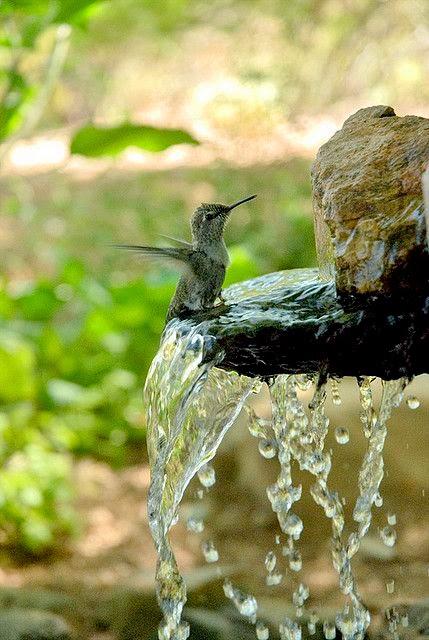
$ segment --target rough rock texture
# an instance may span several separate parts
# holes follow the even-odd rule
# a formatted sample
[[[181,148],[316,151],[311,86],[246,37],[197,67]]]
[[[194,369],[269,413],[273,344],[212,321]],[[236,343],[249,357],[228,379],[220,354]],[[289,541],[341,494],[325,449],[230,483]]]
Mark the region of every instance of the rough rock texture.
[[[351,296],[363,294],[385,297],[390,295],[403,297],[414,296],[417,289],[426,289],[429,264],[422,190],[422,175],[429,162],[429,119],[413,116],[397,117],[392,107],[376,106],[360,110],[346,120],[341,130],[320,148],[312,168],[313,196],[317,248],[323,275],[335,275],[337,291],[345,300]]]

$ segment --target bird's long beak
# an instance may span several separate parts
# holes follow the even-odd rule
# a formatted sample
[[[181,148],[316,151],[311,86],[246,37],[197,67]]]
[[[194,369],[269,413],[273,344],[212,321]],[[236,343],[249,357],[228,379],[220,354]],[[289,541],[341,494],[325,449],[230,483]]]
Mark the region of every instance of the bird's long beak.
[[[256,194],[255,194],[240,200],[232,205],[229,206],[228,211],[230,211],[236,207],[242,204],[255,198],[256,198]]]

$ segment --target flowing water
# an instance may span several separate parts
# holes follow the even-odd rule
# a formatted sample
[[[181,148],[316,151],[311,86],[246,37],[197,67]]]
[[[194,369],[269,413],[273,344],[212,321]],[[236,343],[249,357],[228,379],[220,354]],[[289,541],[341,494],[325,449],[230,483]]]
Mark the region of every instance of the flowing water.
[[[148,445],[151,468],[151,483],[148,502],[149,521],[158,556],[156,579],[158,597],[164,618],[159,630],[160,640],[183,640],[190,636],[189,625],[180,618],[186,599],[186,587],[178,569],[169,539],[169,530],[177,520],[180,501],[189,482],[197,473],[204,488],[215,483],[214,470],[208,463],[214,456],[223,437],[238,415],[249,395],[260,388],[260,381],[216,368],[223,354],[211,359],[212,345],[204,323],[197,326],[188,321],[175,320],[168,325],[148,376],[145,390],[148,424]],[[401,401],[406,379],[384,382],[381,402],[376,409],[372,394],[371,378],[360,379],[361,419],[367,443],[358,478],[358,494],[347,536],[343,503],[339,494],[330,487],[331,453],[325,449],[325,439],[329,429],[329,420],[325,412],[327,381],[323,376],[279,375],[269,383],[273,419],[264,421],[249,409],[249,430],[258,440],[259,451],[264,458],[278,457],[279,474],[275,483],[267,488],[267,495],[286,540],[282,550],[290,570],[298,574],[302,566],[299,540],[305,523],[293,512],[293,505],[301,498],[302,488],[293,481],[293,462],[313,477],[311,496],[330,521],[332,529],[332,563],[339,576],[339,587],[345,598],[345,604],[334,622],[325,620],[323,627],[326,639],[335,637],[335,624],[346,640],[363,638],[370,620],[369,613],[362,602],[352,568],[352,560],[371,524],[373,506],[380,503],[380,484],[383,477],[383,449],[390,413]],[[258,604],[254,595],[243,593],[227,580],[224,585],[225,594],[245,618],[255,625],[255,638],[269,638],[269,630],[258,617]],[[301,581],[292,596],[297,619],[285,617],[279,628],[280,637],[289,640],[299,640],[301,636],[301,621],[309,594],[309,588]],[[275,552],[269,551],[265,560],[267,585],[277,585],[282,579]],[[219,556],[212,542],[206,540],[202,548],[207,562],[216,562]],[[395,544],[396,535],[391,517],[388,526],[380,533],[386,544]],[[335,430],[335,439],[341,444],[348,443],[348,430],[342,427]],[[188,529],[200,532],[204,530],[204,522],[190,518]],[[332,398],[335,405],[341,402],[336,381],[332,380]],[[314,396],[307,407],[303,400],[304,392],[312,387]],[[307,616],[310,633],[316,623],[314,616]]]
[[[206,465],[213,457],[224,435],[236,418],[249,394],[256,388],[254,380],[214,368],[215,362],[203,363],[209,340],[203,333],[204,326],[193,328],[185,322],[173,322],[168,325],[159,350],[152,364],[145,389],[148,423],[148,446],[151,469],[151,483],[148,501],[149,523],[158,554],[157,573],[157,594],[165,619],[159,634],[161,638],[180,640],[188,637],[189,629],[186,623],[181,622],[181,614],[186,598],[186,587],[178,569],[167,533],[178,517],[178,507],[184,492],[192,477],[199,471],[205,486],[210,486],[215,480]]]

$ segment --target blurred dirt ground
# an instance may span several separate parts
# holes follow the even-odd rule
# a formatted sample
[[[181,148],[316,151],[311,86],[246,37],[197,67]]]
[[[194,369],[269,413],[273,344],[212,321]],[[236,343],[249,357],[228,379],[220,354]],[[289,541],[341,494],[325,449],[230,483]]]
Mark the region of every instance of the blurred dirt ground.
[[[190,601],[210,610],[225,606],[219,579],[228,575],[242,588],[253,592],[258,598],[261,614],[274,623],[290,608],[292,591],[301,580],[310,587],[309,607],[329,616],[343,604],[337,585],[337,576],[331,565],[329,546],[329,522],[308,497],[309,479],[296,470],[296,480],[303,483],[303,497],[295,509],[304,522],[304,531],[299,546],[303,555],[303,569],[298,575],[288,570],[274,538],[279,531],[265,495],[265,488],[277,475],[277,462],[260,458],[255,440],[248,434],[244,418],[228,434],[214,463],[218,482],[201,501],[194,496],[199,485],[193,480],[183,503],[181,520],[171,533],[180,569],[187,575],[191,590],[199,594]],[[3,559],[0,580],[3,591],[17,587],[24,593],[30,588],[77,598],[73,606],[63,607],[62,612],[74,628],[92,640],[127,637],[119,621],[130,617],[130,607],[148,620],[148,631],[155,626],[159,615],[155,601],[153,580],[156,557],[147,524],[146,499],[150,476],[148,465],[143,463],[118,472],[99,462],[88,459],[77,462],[74,470],[81,535],[54,555],[34,562],[19,557]],[[380,625],[382,610],[395,604],[419,602],[428,595],[429,543],[428,475],[427,471],[429,400],[428,376],[421,376],[412,383],[405,394],[419,397],[420,407],[413,411],[404,403],[391,418],[385,452],[385,477],[382,484],[383,506],[375,511],[371,531],[353,562],[363,600],[375,615],[374,626]],[[365,445],[360,426],[355,381],[347,380],[340,384],[342,406],[334,407],[330,401],[331,433],[327,446],[334,450],[331,483],[345,499],[348,518],[356,492],[357,471]],[[282,584],[276,587],[265,586],[264,558],[269,549],[277,550],[279,569],[285,574]],[[387,524],[387,514],[396,514],[398,542],[393,548],[385,547],[377,531]],[[200,548],[205,539],[213,539],[221,555],[218,565],[205,565]],[[206,527],[202,535],[187,532],[184,522],[189,515],[197,512],[205,517]],[[350,443],[339,446],[332,435],[335,426],[347,426],[350,431]],[[270,412],[263,394],[254,401],[256,410],[262,414]],[[394,580],[394,594],[388,594],[386,585]]]

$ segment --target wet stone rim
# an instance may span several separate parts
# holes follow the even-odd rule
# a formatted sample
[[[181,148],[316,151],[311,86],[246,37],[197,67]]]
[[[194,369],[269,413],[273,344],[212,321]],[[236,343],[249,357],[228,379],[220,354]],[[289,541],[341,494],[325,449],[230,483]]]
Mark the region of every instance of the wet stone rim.
[[[377,376],[386,380],[407,377],[429,372],[429,294],[419,296],[413,301],[367,298],[352,299],[348,306],[336,296],[334,282],[320,279],[316,269],[303,269],[290,272],[279,272],[234,285],[224,292],[225,304],[204,313],[194,315],[187,320],[194,327],[200,324],[200,332],[205,338],[205,361],[216,359],[218,367],[245,375],[265,377],[287,373],[314,373],[323,371],[332,376]]]

